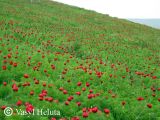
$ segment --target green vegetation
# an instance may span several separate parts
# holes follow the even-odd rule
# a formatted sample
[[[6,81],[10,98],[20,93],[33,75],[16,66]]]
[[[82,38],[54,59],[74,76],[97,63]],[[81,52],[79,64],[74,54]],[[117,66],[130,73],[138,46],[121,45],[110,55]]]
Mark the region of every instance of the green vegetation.
[[[82,9],[46,0],[37,1],[32,3],[28,0],[0,0],[0,87],[0,120],[53,120],[57,119],[64,120],[68,119],[77,120],[150,120],[156,120],[160,119],[160,35],[160,30],[151,28],[143,25],[133,23],[126,20],[114,18],[107,15],[99,14],[93,11],[89,11]],[[33,109],[47,109],[60,111],[60,115],[33,115]],[[6,107],[10,107],[14,110],[12,116],[4,116],[4,110]],[[27,112],[27,115],[18,115],[17,108]]]

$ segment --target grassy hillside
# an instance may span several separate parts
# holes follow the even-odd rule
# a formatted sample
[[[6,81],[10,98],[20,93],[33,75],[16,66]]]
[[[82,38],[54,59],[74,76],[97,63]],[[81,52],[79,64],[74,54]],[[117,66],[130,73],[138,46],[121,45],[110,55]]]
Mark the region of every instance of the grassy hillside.
[[[41,2],[36,2],[30,3],[30,0],[0,0],[0,87],[0,120],[71,120],[129,120],[156,120],[160,119],[160,35],[160,30],[137,24],[125,20],[114,18],[94,12],[46,0],[41,0]],[[34,110],[38,109],[49,110],[54,111],[54,115],[45,114],[41,115],[37,115]],[[8,113],[5,107],[11,107],[14,113],[10,116],[6,116],[3,112]],[[23,111],[25,112],[22,116]]]

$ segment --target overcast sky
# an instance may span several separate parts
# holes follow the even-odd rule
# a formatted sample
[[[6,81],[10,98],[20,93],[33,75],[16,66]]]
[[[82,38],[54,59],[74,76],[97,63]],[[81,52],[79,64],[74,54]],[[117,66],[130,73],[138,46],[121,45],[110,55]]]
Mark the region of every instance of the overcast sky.
[[[80,7],[88,9],[94,10],[101,13],[108,14],[111,16],[115,17],[124,18],[160,18],[160,0],[52,0],[55,1],[61,2],[63,3]]]

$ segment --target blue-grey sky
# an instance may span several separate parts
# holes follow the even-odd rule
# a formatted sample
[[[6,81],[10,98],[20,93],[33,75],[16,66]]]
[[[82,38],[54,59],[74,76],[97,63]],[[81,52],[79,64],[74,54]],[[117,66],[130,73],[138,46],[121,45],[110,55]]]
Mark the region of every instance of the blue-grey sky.
[[[131,21],[142,24],[150,26],[156,28],[160,29],[160,19],[128,19]]]
[[[63,3],[76,6],[87,9],[93,10],[97,12],[105,14],[109,14],[110,16],[122,18],[156,18],[160,18],[160,0],[54,0],[52,1],[57,1]]]

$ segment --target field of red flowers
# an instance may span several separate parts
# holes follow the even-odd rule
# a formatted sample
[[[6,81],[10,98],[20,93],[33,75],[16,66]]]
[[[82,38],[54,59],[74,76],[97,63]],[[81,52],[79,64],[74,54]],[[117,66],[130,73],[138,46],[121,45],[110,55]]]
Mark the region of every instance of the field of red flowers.
[[[0,88],[0,120],[156,120],[160,119],[160,30],[137,24],[121,19],[114,18],[94,12],[46,0],[41,0],[41,2],[36,2],[30,3],[30,0],[0,0]],[[45,111],[42,114],[34,114],[37,109]],[[10,109],[9,113],[14,112],[10,115],[6,115],[8,106]],[[45,112],[50,110],[55,112]]]

